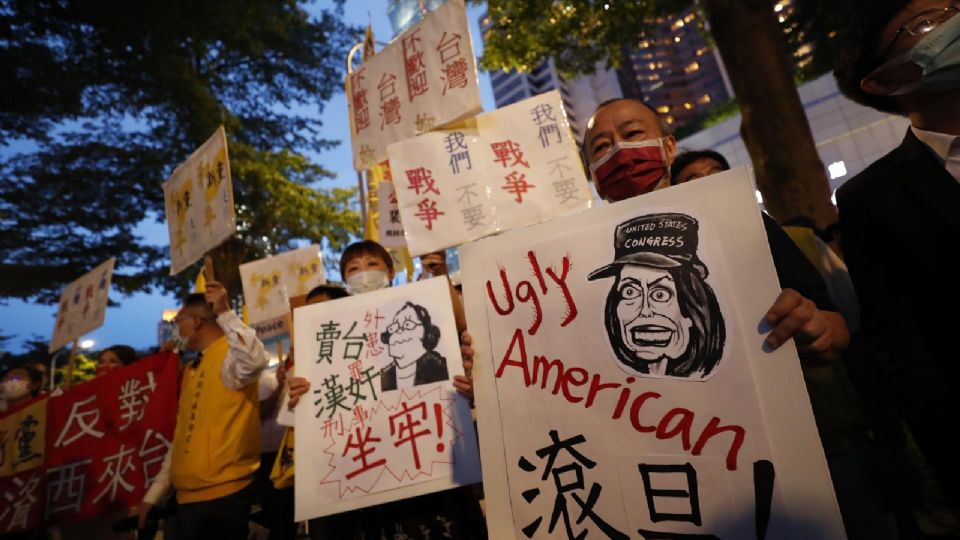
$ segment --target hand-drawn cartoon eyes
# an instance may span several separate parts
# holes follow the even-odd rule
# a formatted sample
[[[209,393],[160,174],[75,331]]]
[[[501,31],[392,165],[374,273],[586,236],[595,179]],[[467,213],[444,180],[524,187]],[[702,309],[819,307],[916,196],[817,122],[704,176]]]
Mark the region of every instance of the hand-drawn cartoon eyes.
[[[629,284],[620,289],[620,297],[626,300],[632,300],[638,298],[642,295],[641,289],[635,285]]]
[[[411,331],[422,325],[415,321],[407,319],[409,320],[404,321],[402,325],[398,322],[394,322],[387,326],[387,332],[391,334],[395,334],[402,328],[407,331]]]
[[[667,302],[671,300],[673,296],[673,292],[666,288],[654,288],[650,293],[650,297],[652,301],[659,302]]]

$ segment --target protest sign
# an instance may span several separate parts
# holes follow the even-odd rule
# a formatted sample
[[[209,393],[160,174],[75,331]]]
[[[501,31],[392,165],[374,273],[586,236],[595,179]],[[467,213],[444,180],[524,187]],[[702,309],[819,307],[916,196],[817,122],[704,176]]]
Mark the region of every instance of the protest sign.
[[[388,152],[403,225],[411,254],[416,256],[454,246],[501,231],[536,223],[591,206],[592,199],[575,142],[572,136],[559,92],[552,91],[479,116],[458,126],[428,133],[390,145]]]
[[[43,495],[46,412],[47,399],[43,396],[0,414],[0,535],[28,530],[41,524],[43,513]]]
[[[433,279],[295,309],[296,374],[311,381],[311,393],[303,397],[296,411],[296,520],[302,520],[403,499],[479,481],[479,463],[469,405],[455,390],[450,380],[463,372],[447,279]]]
[[[386,149],[389,144],[475,114],[481,110],[477,73],[464,0],[450,0],[405,32],[347,76],[346,92],[350,119],[354,167],[359,171],[387,159]]]
[[[51,353],[103,325],[115,262],[115,258],[111,258],[69,285],[62,291],[54,328],[49,347]]]
[[[305,296],[311,289],[326,282],[319,245],[311,245],[306,247],[289,251],[270,257],[243,264],[239,268],[250,323],[260,339],[267,339],[289,333],[290,298]]]
[[[155,477],[171,444],[176,423],[178,360],[174,353],[160,353],[67,390],[58,396],[50,397],[47,403],[45,520],[54,523],[70,523],[84,521],[110,510],[135,507]]]
[[[750,179],[743,168],[460,247],[467,314],[476,353],[474,375],[488,524],[491,538],[627,538],[844,538],[843,528],[793,342],[771,352],[765,348],[761,322],[780,291]]]
[[[406,246],[397,197],[395,191],[393,181],[381,181],[378,186],[379,190],[378,204],[379,208],[378,217],[378,227],[381,245],[389,249],[398,249]]]
[[[176,274],[200,259],[210,250],[234,234],[236,228],[232,184],[225,131],[222,126],[183,163],[176,168],[163,186],[166,216],[170,243],[171,275]]]

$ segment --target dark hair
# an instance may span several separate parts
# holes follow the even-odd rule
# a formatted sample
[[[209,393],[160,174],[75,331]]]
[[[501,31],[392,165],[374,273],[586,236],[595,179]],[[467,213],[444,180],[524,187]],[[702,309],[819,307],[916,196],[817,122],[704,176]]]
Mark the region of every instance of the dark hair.
[[[15,370],[24,370],[27,374],[28,377],[35,387],[31,392],[31,396],[36,397],[42,389],[41,388],[43,374],[38,370],[28,365],[24,365],[22,366],[16,366],[8,368],[0,374],[0,379],[4,378],[9,373]]]
[[[199,315],[210,322],[216,322],[216,316],[206,300],[204,293],[193,293],[188,295],[183,299],[182,306],[184,308],[196,308],[203,313]]]
[[[345,269],[348,262],[357,257],[364,255],[374,256],[382,259],[390,272],[394,272],[393,260],[390,254],[383,246],[376,242],[371,240],[365,240],[351,244],[345,249],[340,259],[340,272],[345,281]]]
[[[838,34],[838,60],[833,72],[840,90],[845,96],[853,101],[880,111],[895,114],[904,114],[893,97],[872,95],[862,90],[860,86],[862,79],[879,66],[883,59],[878,58],[877,41],[883,30],[893,17],[910,4],[910,0],[856,0],[848,3],[850,8],[846,16],[848,21],[846,31]]]
[[[676,155],[670,170],[671,183],[686,167],[701,159],[712,159],[721,165],[724,171],[730,169],[729,163],[723,155],[718,152],[711,150],[697,150],[683,152]]]
[[[306,298],[308,302],[315,297],[322,295],[326,295],[331,300],[333,300],[349,296],[348,292],[342,287],[328,284],[324,284],[315,287],[307,293]]]
[[[691,265],[683,265],[679,267],[665,269],[674,279],[681,313],[692,322],[687,350],[678,358],[669,360],[666,370],[666,375],[676,377],[688,377],[702,371],[702,377],[707,376],[721,360],[725,341],[725,325],[715,293],[705,280],[706,274],[702,267]],[[607,297],[605,308],[605,320],[610,342],[616,355],[624,364],[640,373],[648,373],[648,363],[635,360],[634,353],[624,345],[616,308],[620,300],[617,290],[618,277]]]
[[[137,353],[132,347],[125,345],[114,345],[103,350],[100,354],[101,358],[105,352],[113,352],[124,366],[128,365],[137,360]]]
[[[425,349],[432,352],[438,344],[441,336],[439,327],[433,324],[429,312],[423,307],[408,301],[401,308],[398,312],[408,307],[412,308],[415,312],[424,329],[424,334],[422,339],[422,343]],[[381,342],[384,344],[389,344],[390,333],[387,331],[381,332]]]

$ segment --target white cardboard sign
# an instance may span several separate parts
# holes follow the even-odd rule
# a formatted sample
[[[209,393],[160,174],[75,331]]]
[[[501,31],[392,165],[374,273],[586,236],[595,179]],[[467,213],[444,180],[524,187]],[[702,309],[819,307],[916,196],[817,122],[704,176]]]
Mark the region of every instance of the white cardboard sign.
[[[475,351],[474,376],[488,525],[491,539],[570,538],[589,530],[589,538],[663,538],[694,534],[698,538],[844,538],[843,527],[794,347],[790,343],[771,353],[764,349],[760,323],[780,291],[747,170],[738,169],[695,183],[678,186],[461,247],[468,321]]]
[[[412,255],[416,256],[454,246],[498,232],[536,223],[592,206],[592,198],[559,92],[552,91],[479,116],[461,125],[428,133],[390,145],[388,149],[392,173],[407,241]]]
[[[313,288],[326,282],[320,247],[316,244],[240,265],[239,269],[250,323],[257,330],[259,338],[264,339],[288,333],[287,318],[290,308],[289,298],[305,295]]]
[[[234,234],[236,227],[231,176],[225,131],[222,126],[183,163],[177,167],[163,186],[166,214],[170,243],[171,275],[175,275],[201,258],[210,250]]]
[[[378,227],[380,244],[387,248],[396,249],[406,247],[406,242],[399,207],[398,201],[392,181],[381,181],[378,185]]]
[[[475,114],[481,110],[477,71],[463,0],[449,0],[364,63],[347,77],[347,97],[351,128],[354,169],[362,170],[387,158],[386,148],[390,143],[411,137],[443,125]]]
[[[51,353],[103,325],[115,262],[115,258],[111,258],[65,287],[61,294],[56,320],[49,347]]]
[[[479,481],[479,459],[469,405],[453,388],[452,377],[463,373],[456,328],[446,279],[437,278],[295,309],[294,316],[297,374],[311,381],[311,392],[303,397],[295,412],[296,439],[295,514],[298,521],[417,496]]]

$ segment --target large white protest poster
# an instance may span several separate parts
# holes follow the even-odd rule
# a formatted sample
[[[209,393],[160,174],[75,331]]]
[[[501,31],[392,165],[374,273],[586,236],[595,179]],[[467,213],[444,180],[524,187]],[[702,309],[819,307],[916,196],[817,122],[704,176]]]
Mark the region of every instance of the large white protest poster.
[[[103,325],[113,271],[115,264],[115,258],[111,258],[76,280],[62,290],[54,327],[49,347],[51,353]]]
[[[386,149],[389,144],[475,114],[481,110],[477,71],[463,0],[450,0],[403,33],[347,77],[347,98],[350,117],[354,168],[360,170],[387,159]]]
[[[239,267],[249,322],[262,340],[289,333],[288,316],[290,309],[290,298],[306,295],[311,289],[326,282],[325,274],[319,245],[312,245],[289,251],[270,257],[243,264]]]
[[[176,168],[163,186],[166,216],[170,241],[171,275],[176,274],[203,257],[207,252],[234,234],[236,227],[231,175],[225,131],[222,126],[183,163]]]
[[[838,539],[845,535],[794,347],[790,343],[771,353],[764,348],[761,321],[780,291],[751,184],[745,168],[462,246],[466,314],[475,349],[474,378],[490,538],[599,538]]]
[[[480,481],[479,459],[469,405],[454,389],[451,379],[464,374],[447,279],[433,279],[295,309],[294,316],[297,374],[311,381],[311,391],[296,409],[296,439],[295,514],[298,521],[425,494]]]
[[[388,152],[402,219],[410,252],[415,256],[454,246],[497,232],[544,221],[553,217],[592,206],[592,198],[559,92],[552,91],[479,116],[458,126],[428,133],[390,145]]]

